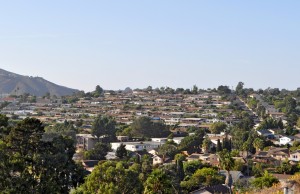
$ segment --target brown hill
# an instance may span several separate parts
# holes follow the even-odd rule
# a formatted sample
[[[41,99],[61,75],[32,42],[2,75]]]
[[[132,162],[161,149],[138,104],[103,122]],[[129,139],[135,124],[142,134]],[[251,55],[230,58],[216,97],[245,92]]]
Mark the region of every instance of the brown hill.
[[[57,85],[44,79],[40,77],[25,76],[6,71],[2,69],[0,69],[0,93],[3,94],[11,94],[20,95],[24,93],[28,93],[32,95],[41,96],[42,96],[49,92],[51,96],[52,95],[61,96],[70,95],[79,90],[69,88],[62,86]]]

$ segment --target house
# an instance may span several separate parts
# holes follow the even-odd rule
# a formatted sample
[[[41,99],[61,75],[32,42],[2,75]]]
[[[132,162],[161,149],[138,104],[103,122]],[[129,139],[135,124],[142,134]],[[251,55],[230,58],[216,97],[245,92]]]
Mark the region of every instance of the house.
[[[260,136],[261,136],[265,137],[269,139],[273,139],[274,137],[274,135],[271,131],[264,129],[260,130],[257,130],[257,134]]]
[[[200,158],[201,154],[194,153],[190,155],[186,158],[187,161],[191,161],[200,160]]]
[[[163,163],[170,161],[170,159],[171,158],[160,155],[155,155],[152,157],[153,161],[153,165],[165,164]]]
[[[168,138],[151,138],[151,140],[152,142],[165,143],[168,141]]]
[[[237,182],[238,180],[244,177],[243,173],[240,171],[230,171],[230,174],[232,178],[233,183]],[[219,173],[224,176],[226,177],[227,175],[227,171],[225,170],[220,170]]]
[[[117,149],[121,144],[125,145],[126,150],[134,152],[137,151],[150,150],[158,148],[165,143],[160,142],[146,141],[143,142],[113,142],[111,143],[111,147],[113,150],[117,150]]]
[[[183,138],[184,140],[184,137],[175,137],[172,139],[176,144],[180,144]]]
[[[129,140],[129,136],[116,136],[118,138],[116,139],[122,142],[127,141]]]
[[[291,161],[299,162],[300,160],[300,150],[296,150],[298,151],[291,152],[289,158],[290,162]]]
[[[200,154],[194,153],[192,154],[185,159],[188,161],[200,160],[204,163],[210,164],[214,166],[218,166],[219,162],[218,157],[216,154]]]
[[[93,136],[90,134],[76,134],[76,145],[77,149],[90,150],[93,148],[97,141],[97,138]]]
[[[204,187],[198,190],[190,192],[190,194],[217,194],[215,193],[222,194],[226,194],[231,193],[229,187],[225,185],[221,184],[219,185],[217,185]]]
[[[294,137],[290,136],[282,136],[279,140],[280,145],[292,144],[292,142],[294,139]]]
[[[289,158],[289,152],[288,148],[281,148],[271,147],[268,152],[268,155],[277,160],[284,160],[288,158]]]

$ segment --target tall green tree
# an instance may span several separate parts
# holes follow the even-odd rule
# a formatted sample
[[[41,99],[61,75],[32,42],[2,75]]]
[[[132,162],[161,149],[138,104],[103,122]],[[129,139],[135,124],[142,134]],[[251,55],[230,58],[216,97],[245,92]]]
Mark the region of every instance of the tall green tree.
[[[216,185],[221,184],[224,182],[224,176],[220,175],[216,169],[210,168],[205,167],[203,168],[198,170],[194,173],[190,179],[186,181],[182,181],[180,185],[186,192],[190,192],[194,190],[199,189],[199,187]]]
[[[0,166],[5,164],[6,168],[2,170],[9,170],[9,173],[5,177],[5,181],[0,184],[0,193],[67,193],[71,187],[76,187],[78,182],[82,180],[80,176],[81,172],[79,166],[75,164],[72,158],[75,152],[75,149],[73,140],[67,137],[58,136],[48,141],[43,141],[44,129],[43,123],[36,119],[32,118],[26,118],[10,129],[9,134],[0,138],[0,151],[1,159]]]
[[[121,143],[119,147],[118,147],[116,151],[116,155],[118,158],[122,159],[127,156],[127,154],[126,145],[122,144]]]
[[[227,175],[226,177],[225,184],[229,186],[231,189],[232,183],[232,178],[230,172],[231,168],[232,170],[234,166],[234,160],[231,155],[230,152],[225,149],[222,150],[222,151],[218,153],[218,154],[220,161],[220,165],[223,169],[227,171]]]
[[[183,180],[185,176],[183,166],[183,161],[185,160],[185,156],[181,154],[177,154],[175,157],[176,168],[176,172],[177,176],[181,182]]]
[[[103,88],[98,85],[97,85],[94,92],[94,97],[98,97],[101,96],[104,91]]]
[[[227,128],[227,124],[223,122],[216,122],[214,123],[210,126],[210,128],[211,132],[215,134],[222,132]]]
[[[102,160],[106,159],[105,157],[110,150],[110,146],[109,145],[105,143],[97,142],[94,147],[94,148],[85,152],[84,157],[85,159],[90,160]]]
[[[220,139],[218,139],[217,144],[216,151],[218,152],[222,151],[222,145],[220,141]]]
[[[197,133],[194,135],[188,136],[183,139],[182,140],[178,146],[178,149],[181,151],[188,151],[186,152],[191,153],[200,152],[201,151],[201,147],[203,140],[203,135],[205,134],[197,134]]]
[[[212,143],[210,139],[207,137],[205,137],[202,144],[202,148],[204,153],[208,153],[210,149]]]
[[[86,179],[85,184],[81,185],[79,191],[84,191],[83,193],[96,193],[103,194],[101,193],[114,194],[131,194],[142,193],[143,186],[138,177],[138,173],[130,169],[125,165],[122,162],[106,161],[105,162],[99,163],[92,172]],[[81,192],[76,192],[79,193]]]
[[[106,136],[109,141],[113,139],[115,137],[116,131],[116,123],[114,119],[112,117],[108,116],[98,115],[94,120],[94,121],[92,125],[92,129],[91,133],[96,137],[97,137],[98,142],[100,141],[100,137],[102,136]]]
[[[261,151],[259,150],[263,149],[264,145],[264,141],[263,140],[259,138],[255,138],[253,142],[253,145],[257,151]]]
[[[131,132],[133,136],[146,137],[146,138],[157,137],[167,137],[170,133],[170,132],[165,124],[161,122],[156,122],[152,121],[149,117],[140,117],[136,119],[135,119],[131,125],[132,130]]]
[[[239,82],[236,87],[236,92],[238,95],[242,95],[244,93],[243,89],[244,83],[243,82]]]
[[[289,114],[295,111],[295,109],[297,105],[296,101],[293,97],[289,96],[287,96],[287,98],[286,96],[284,100],[285,106],[285,110],[287,114]]]

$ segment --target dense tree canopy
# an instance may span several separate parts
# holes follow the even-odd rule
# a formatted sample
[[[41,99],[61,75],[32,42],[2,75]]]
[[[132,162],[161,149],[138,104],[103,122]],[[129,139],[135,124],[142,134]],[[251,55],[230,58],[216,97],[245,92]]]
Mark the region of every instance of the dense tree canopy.
[[[149,138],[156,137],[167,137],[170,133],[170,132],[165,124],[161,122],[156,122],[152,121],[149,117],[141,117],[134,120],[131,126],[132,129],[131,134],[132,132],[132,136],[143,137]]]
[[[223,131],[227,128],[227,124],[223,122],[216,122],[212,124],[210,128],[211,132],[216,134],[221,132],[225,132]]]
[[[108,140],[110,140],[114,138],[115,137],[116,129],[116,123],[115,121],[112,117],[99,115],[94,119],[94,121],[92,125],[92,135],[96,136],[99,142],[100,141],[100,137],[103,136],[107,137]]]
[[[0,137],[0,170],[0,180],[0,193],[67,193],[71,187],[76,187],[81,178],[80,177],[81,173],[80,166],[76,165],[72,159],[75,149],[73,140],[67,137],[59,136],[47,141],[43,141],[44,130],[44,126],[39,120],[31,118],[27,118],[11,128],[8,134],[2,133]]]
[[[125,164],[121,162],[107,161],[98,164],[92,172],[87,178],[84,184],[79,187],[75,193],[94,194],[98,193],[99,194],[105,193],[110,194],[133,194],[142,193],[142,184],[139,178],[138,173],[130,168]]]

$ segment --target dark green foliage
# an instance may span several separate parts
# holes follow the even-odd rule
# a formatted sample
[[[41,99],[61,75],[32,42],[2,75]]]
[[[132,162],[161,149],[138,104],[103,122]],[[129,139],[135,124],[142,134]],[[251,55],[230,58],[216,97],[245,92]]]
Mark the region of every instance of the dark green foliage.
[[[271,129],[280,128],[279,123],[278,121],[270,117],[269,117],[265,119],[260,123],[260,124],[257,129],[259,130],[260,129]]]
[[[175,160],[176,162],[176,170],[177,176],[181,182],[183,180],[185,176],[183,166],[183,161],[180,159]]]
[[[128,167],[127,163],[118,162],[118,163],[111,161],[106,161],[98,164],[95,168],[91,174],[87,177],[85,183],[78,188],[77,194],[84,190],[84,193],[100,193],[117,194],[121,194],[125,193],[132,194],[142,193],[142,184],[140,180],[137,172]]]
[[[158,152],[158,154],[163,155],[165,157],[169,157],[173,159],[174,157],[178,152],[177,147],[175,145],[169,144],[163,144],[163,145],[159,147]]]
[[[109,145],[104,143],[99,142],[95,144],[94,148],[90,150],[85,152],[84,157],[85,159],[90,160],[104,160],[105,158],[105,157],[110,150],[110,146]]]
[[[279,182],[278,179],[273,176],[266,171],[265,171],[262,177],[259,177],[254,179],[251,184],[256,188],[258,189],[262,189],[267,187],[267,188],[272,186],[274,184]]]
[[[219,134],[221,132],[225,132],[223,131],[227,128],[227,124],[223,122],[216,122],[212,124],[210,128],[210,130],[212,133]]]
[[[201,150],[202,143],[204,138],[203,138],[205,133],[204,130],[199,130],[193,135],[188,136],[184,138],[178,146],[178,150],[181,151],[186,151],[191,154],[191,153],[200,152]]]
[[[293,97],[289,96],[287,96],[286,98],[285,96],[284,102],[285,106],[285,110],[286,114],[289,114],[294,112],[296,107],[297,106],[296,101]]]
[[[160,193],[169,194],[173,194],[174,192],[171,181],[171,177],[170,177],[161,169],[154,169],[147,179],[144,185],[145,189],[144,190],[144,194],[153,194]]]
[[[0,181],[0,193],[68,193],[70,187],[77,187],[78,182],[82,181],[82,170],[72,159],[75,149],[73,140],[67,137],[58,136],[50,141],[43,141],[44,129],[43,125],[39,120],[31,118],[26,118],[15,126],[11,128],[8,135],[4,135],[0,137],[0,155],[1,159],[0,164],[0,177],[4,179]]]
[[[226,86],[220,85],[217,89],[217,90],[220,95],[224,95],[232,93],[231,92],[231,91],[228,86]]]
[[[92,129],[91,133],[96,137],[97,137],[98,141],[100,141],[100,137],[102,136],[106,136],[109,141],[115,138],[116,128],[116,124],[115,120],[111,117],[107,116],[104,116],[98,115],[95,119],[92,125]]]
[[[190,176],[196,172],[196,170],[197,170],[203,167],[203,165],[200,160],[197,160],[193,161],[185,162],[183,166],[185,174]]]
[[[122,144],[117,148],[116,152],[116,156],[121,159],[122,159],[127,156],[127,151],[125,147],[127,146]]]
[[[62,136],[66,136],[72,138],[74,141],[75,143],[76,139],[76,133],[78,132],[76,128],[75,128],[73,123],[71,122],[66,121],[63,123],[57,123],[53,126],[48,126],[45,128],[45,132],[43,136],[43,139],[47,141],[52,139],[55,137]]]
[[[98,85],[97,85],[94,92],[93,91],[93,96],[96,97],[97,97],[101,96],[104,91],[103,88]]]
[[[170,132],[165,124],[161,122],[157,122],[151,121],[152,120],[148,117],[141,117],[134,120],[131,126],[132,129],[131,134],[132,132],[132,136],[139,137],[151,138],[154,137],[167,137],[170,133]]]
[[[236,94],[239,95],[244,95],[244,90],[243,89],[244,83],[243,82],[239,82],[237,86],[236,87]]]
[[[206,167],[196,171],[191,177],[190,179],[186,181],[182,181],[181,184],[180,184],[183,189],[188,192],[195,190],[202,186],[210,186],[214,185],[223,184],[224,182],[225,177],[219,174],[218,171],[212,168],[206,168]]]

